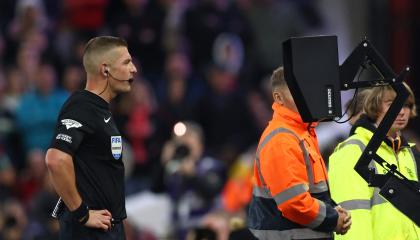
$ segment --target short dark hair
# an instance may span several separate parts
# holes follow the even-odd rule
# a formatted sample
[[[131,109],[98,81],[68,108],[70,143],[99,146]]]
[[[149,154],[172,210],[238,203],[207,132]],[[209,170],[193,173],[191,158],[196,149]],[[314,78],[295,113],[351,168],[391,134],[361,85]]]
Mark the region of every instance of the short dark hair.
[[[128,47],[127,42],[123,39],[118,37],[108,36],[101,36],[90,39],[85,46],[83,57],[83,63],[85,70],[89,73],[93,73],[95,70],[97,62],[96,61],[99,54],[101,56],[110,50],[117,47]]]

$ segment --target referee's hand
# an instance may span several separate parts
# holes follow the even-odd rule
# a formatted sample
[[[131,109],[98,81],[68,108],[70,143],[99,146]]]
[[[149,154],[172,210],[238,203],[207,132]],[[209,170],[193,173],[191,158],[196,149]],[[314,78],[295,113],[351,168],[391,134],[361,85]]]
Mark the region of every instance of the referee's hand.
[[[112,217],[111,213],[107,210],[89,210],[89,218],[87,222],[85,224],[86,227],[103,229],[104,230],[106,231],[110,229],[111,227],[111,221]]]

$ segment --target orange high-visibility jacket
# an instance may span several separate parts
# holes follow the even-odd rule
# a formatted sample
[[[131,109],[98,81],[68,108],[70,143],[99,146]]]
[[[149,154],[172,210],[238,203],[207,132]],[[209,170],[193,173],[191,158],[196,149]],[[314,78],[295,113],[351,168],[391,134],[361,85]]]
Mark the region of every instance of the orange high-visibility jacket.
[[[273,107],[274,112],[273,117],[261,137],[257,151],[254,167],[254,182],[253,196],[248,215],[248,225],[252,233],[260,240],[267,239],[327,239],[332,237],[332,233],[337,224],[338,214],[334,208],[335,204],[331,201],[327,179],[327,169],[319,151],[317,139],[313,126],[303,122],[299,114],[274,102]]]

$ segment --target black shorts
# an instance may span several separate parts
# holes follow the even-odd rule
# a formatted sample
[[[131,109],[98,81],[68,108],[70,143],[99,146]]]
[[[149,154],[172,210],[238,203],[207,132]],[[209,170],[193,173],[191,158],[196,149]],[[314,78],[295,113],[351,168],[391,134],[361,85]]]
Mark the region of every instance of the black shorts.
[[[71,217],[68,211],[66,209],[59,218],[60,231],[59,232],[59,239],[62,240],[121,240],[125,240],[125,235],[123,223],[122,221],[114,223],[112,229],[105,231],[101,229],[90,228],[83,226],[73,219]]]

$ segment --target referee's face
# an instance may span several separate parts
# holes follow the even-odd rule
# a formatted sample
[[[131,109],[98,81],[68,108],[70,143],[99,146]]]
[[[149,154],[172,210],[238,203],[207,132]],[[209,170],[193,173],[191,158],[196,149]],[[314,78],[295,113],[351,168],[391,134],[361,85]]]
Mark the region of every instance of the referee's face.
[[[133,80],[134,74],[138,71],[133,63],[131,56],[128,51],[127,47],[119,47],[112,50],[112,62],[109,68],[110,77],[109,78],[109,84],[111,91],[116,94],[120,93],[129,92],[131,89],[131,84]]]

